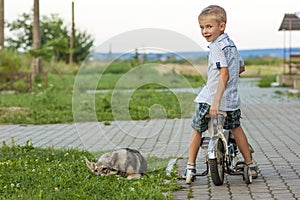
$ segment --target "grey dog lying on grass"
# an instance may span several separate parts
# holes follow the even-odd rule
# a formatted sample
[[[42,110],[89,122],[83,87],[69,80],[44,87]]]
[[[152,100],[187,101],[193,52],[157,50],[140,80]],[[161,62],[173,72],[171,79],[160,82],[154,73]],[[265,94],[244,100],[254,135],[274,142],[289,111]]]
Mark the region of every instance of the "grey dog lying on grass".
[[[133,149],[127,148],[121,148],[123,149],[114,150],[110,152],[104,154],[98,159],[97,163],[96,163],[89,161],[86,157],[85,160],[87,165],[94,174],[102,176],[107,175],[113,174],[120,175],[127,178],[128,179],[136,178],[140,178],[142,174],[146,172],[147,170],[147,163],[143,156],[141,155],[139,151]]]

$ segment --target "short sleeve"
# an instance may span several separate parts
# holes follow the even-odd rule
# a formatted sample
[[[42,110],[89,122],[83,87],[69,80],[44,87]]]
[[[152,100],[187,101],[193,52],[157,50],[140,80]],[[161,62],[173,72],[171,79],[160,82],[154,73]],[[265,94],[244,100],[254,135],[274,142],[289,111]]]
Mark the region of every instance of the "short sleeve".
[[[211,51],[211,61],[213,65],[213,68],[221,69],[219,68],[223,67],[228,67],[228,65],[224,50],[225,49],[221,49],[220,46],[217,45],[209,51]]]

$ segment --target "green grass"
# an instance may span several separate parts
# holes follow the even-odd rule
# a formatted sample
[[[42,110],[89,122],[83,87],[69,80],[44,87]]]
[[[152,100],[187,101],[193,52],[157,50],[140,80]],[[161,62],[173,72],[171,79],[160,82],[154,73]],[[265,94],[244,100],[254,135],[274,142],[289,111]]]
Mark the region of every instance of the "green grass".
[[[177,88],[198,87],[204,84],[204,79],[200,76],[193,75],[183,74],[178,73],[173,70],[166,73],[162,73],[157,70],[158,67],[164,68],[161,65],[152,63],[145,64],[134,68],[129,68],[128,63],[124,62],[125,63],[115,63],[108,66],[102,65],[98,65],[90,67],[83,67],[78,71],[75,84],[75,89],[83,90],[90,89],[112,89],[116,88],[121,89],[134,89],[142,85],[144,89],[162,88],[166,87],[173,88]]]
[[[150,119],[151,106],[156,105],[160,105],[164,107],[167,113],[166,118],[183,118],[190,117],[194,108],[193,99],[196,94],[188,93],[179,93],[175,94],[171,92],[156,92],[153,90],[138,90],[131,95],[131,97],[127,97],[130,105],[122,104],[112,104],[112,93],[100,93],[95,95],[90,95],[84,94],[76,106],[76,110],[82,111],[82,117],[75,119],[81,121],[89,121],[85,114],[90,115],[92,112],[96,114],[98,121],[111,121],[115,119],[111,110],[113,110],[121,114],[123,113],[116,109],[121,105],[122,109],[129,110],[131,119],[137,120],[144,119]],[[35,93],[29,93],[6,95],[0,95],[0,123],[31,124],[40,124],[63,123],[74,122],[72,106],[72,92],[56,91],[52,86],[51,88]],[[94,98],[95,96],[95,105],[89,100]],[[120,117],[118,119],[128,119],[128,116]]]
[[[57,91],[54,86],[50,86],[46,89],[42,89],[39,91],[28,93],[10,94],[12,95],[6,94],[0,95],[0,123],[7,123],[30,124],[36,124],[57,123],[68,122],[72,121],[72,93],[69,91]]]
[[[40,124],[63,123],[69,123],[74,121],[72,100],[75,95],[82,95],[79,102],[75,102],[76,109],[83,111],[82,116],[75,120],[86,121],[91,119],[85,115],[88,112],[95,112],[98,121],[111,121],[115,119],[112,112],[114,108],[112,105],[112,92],[92,94],[86,94],[85,91],[91,89],[107,89],[113,91],[115,87],[123,89],[133,89],[136,91],[128,98],[129,104],[126,109],[129,110],[130,118],[135,120],[148,119],[159,115],[155,114],[151,116],[151,108],[154,105],[160,105],[164,107],[167,113],[164,117],[171,118],[175,118],[190,117],[194,108],[193,99],[196,95],[188,92],[183,93],[161,92],[156,91],[155,89],[162,89],[186,87],[198,87],[202,85],[204,81],[198,76],[182,75],[173,71],[166,74],[160,74],[156,71],[150,68],[138,68],[125,75],[118,73],[121,64],[117,64],[115,69],[109,69],[107,74],[105,70],[99,80],[99,75],[95,74],[95,70],[102,70],[97,68],[89,69],[84,74],[77,77],[72,74],[49,74],[47,86],[43,81],[35,84],[31,92],[25,93],[8,94],[0,93],[0,123],[5,124]],[[78,85],[73,89],[75,81],[78,81]],[[127,117],[119,119],[128,119],[128,115]],[[91,99],[96,101],[91,103]],[[124,67],[128,70],[130,68]]]
[[[285,96],[286,96],[293,99],[298,99],[296,100],[300,101],[300,93],[299,92],[295,93],[293,93],[286,91],[287,92],[279,91],[275,91],[275,93],[278,97]]]
[[[97,62],[81,67],[77,74],[73,73],[59,73],[55,74],[49,73],[47,85],[42,81],[35,84],[31,92],[27,93],[5,94],[0,93],[0,123],[5,124],[40,124],[63,123],[69,123],[74,121],[73,112],[73,108],[83,113],[74,120],[81,121],[88,121],[92,112],[96,118],[92,120],[104,121],[107,125],[111,121],[116,119],[112,112],[118,113],[117,119],[127,119],[142,120],[154,118],[184,118],[192,116],[194,108],[193,100],[196,95],[188,92],[174,93],[167,90],[161,93],[155,89],[182,88],[196,88],[202,86],[205,80],[200,76],[178,73],[174,70],[167,71],[161,70],[157,70],[157,64],[153,63],[146,64],[141,67],[132,67],[129,61],[117,60],[107,66]],[[269,87],[270,83],[275,81],[275,75],[267,76],[271,74],[278,74],[283,71],[280,66],[275,66],[271,67],[264,65],[262,66],[246,66],[246,72],[241,76],[259,76],[263,77],[259,84],[262,87]],[[126,107],[120,107],[116,106],[114,92],[91,94],[89,95],[84,92],[87,90],[109,90],[113,91],[116,89],[134,89],[133,93],[128,94],[124,93],[124,99],[121,99],[119,104]],[[71,103],[75,96],[79,101]]]
[[[179,93],[175,94],[171,92],[156,92],[153,90],[138,90],[130,96],[126,93],[118,94],[118,97],[111,102],[111,93],[105,95],[96,95],[96,101],[100,103],[96,107],[96,112],[99,120],[112,120],[115,118],[119,120],[127,120],[131,119],[136,120],[142,120],[154,118],[166,118],[170,119],[175,118],[185,118],[190,117],[194,110],[194,104],[192,103],[195,96],[195,94],[189,93]],[[115,116],[112,116],[112,109],[115,113]],[[87,109],[84,106],[82,112]],[[127,106],[127,99],[129,104]]]
[[[180,189],[175,176],[166,177],[165,170],[167,159],[151,157],[146,159],[150,168],[149,172],[145,173],[141,179],[129,180],[125,178],[113,175],[109,176],[95,176],[87,167],[84,161],[84,156],[96,161],[99,158],[89,152],[75,149],[61,149],[47,148],[45,149],[33,147],[31,143],[27,142],[25,146],[13,145],[11,148],[4,143],[0,148],[0,199],[89,199],[172,199],[172,191]]]
[[[246,71],[242,73],[242,77],[261,77],[273,75],[282,74],[283,72],[283,66],[273,66],[255,65],[251,65],[249,66],[247,65],[245,70]]]
[[[258,83],[258,86],[261,87],[270,87],[272,82],[276,82],[276,75],[271,75],[262,77],[261,78]]]
[[[248,66],[252,65],[252,66],[256,65],[255,66],[259,65],[272,66],[277,66],[282,65],[283,61],[282,59],[274,57],[270,57],[266,56],[264,57],[250,57],[245,60],[245,65]]]

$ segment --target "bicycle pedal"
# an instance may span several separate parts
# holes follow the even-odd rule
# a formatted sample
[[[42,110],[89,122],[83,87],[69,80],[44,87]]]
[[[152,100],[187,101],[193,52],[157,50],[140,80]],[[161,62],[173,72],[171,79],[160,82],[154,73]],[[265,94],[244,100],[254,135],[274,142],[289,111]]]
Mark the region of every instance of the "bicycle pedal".
[[[235,166],[238,167],[236,166],[241,165],[245,166],[247,164],[243,161],[237,161],[237,162]]]

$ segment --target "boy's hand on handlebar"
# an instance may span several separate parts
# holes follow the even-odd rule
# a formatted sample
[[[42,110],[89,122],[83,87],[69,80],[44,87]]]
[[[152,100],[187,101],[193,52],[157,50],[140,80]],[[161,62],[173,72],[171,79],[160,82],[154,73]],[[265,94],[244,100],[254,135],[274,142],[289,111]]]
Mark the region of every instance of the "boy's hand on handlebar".
[[[212,118],[217,117],[217,116],[219,113],[219,106],[215,106],[214,104],[212,105],[211,106],[209,112],[209,113]]]

